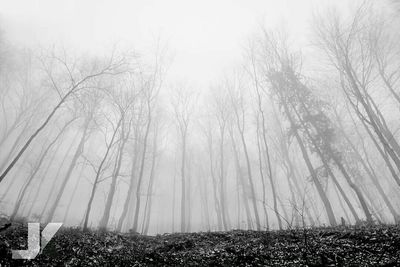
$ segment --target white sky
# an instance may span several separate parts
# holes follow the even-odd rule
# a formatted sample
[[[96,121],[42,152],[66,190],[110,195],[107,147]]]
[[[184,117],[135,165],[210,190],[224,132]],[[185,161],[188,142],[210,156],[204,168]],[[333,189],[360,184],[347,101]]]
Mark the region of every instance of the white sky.
[[[206,86],[220,76],[229,66],[240,60],[247,38],[256,31],[261,23],[271,27],[283,22],[300,38],[308,34],[312,12],[333,4],[346,7],[352,1],[348,0],[199,0],[133,0],[129,1],[117,0],[112,1],[98,0],[0,0],[0,26],[9,41],[32,46],[42,45],[47,46],[54,44],[77,48],[83,51],[100,51],[111,46],[115,43],[132,44],[133,47],[141,49],[153,46],[158,36],[168,43],[175,56],[170,71],[170,76],[187,81],[197,86]]]

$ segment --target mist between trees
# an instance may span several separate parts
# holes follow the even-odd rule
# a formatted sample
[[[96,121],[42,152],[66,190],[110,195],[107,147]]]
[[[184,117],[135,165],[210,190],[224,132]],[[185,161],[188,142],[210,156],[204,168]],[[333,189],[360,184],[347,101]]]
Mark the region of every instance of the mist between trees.
[[[314,16],[309,41],[306,47],[297,47],[286,30],[261,27],[243,49],[243,62],[229,70],[205,90],[198,90],[188,82],[166,83],[170,62],[168,48],[160,40],[153,54],[142,54],[138,51],[123,53],[117,49],[103,57],[77,56],[65,49],[51,49],[36,51],[9,46],[3,35],[0,41],[0,150],[0,202],[2,216],[44,222],[62,222],[66,225],[152,234],[156,233],[240,229],[254,229],[258,230],[327,225],[370,223],[393,223],[399,221],[400,149],[398,132],[400,99],[399,85],[400,69],[399,23],[393,12],[364,3],[358,9],[349,11],[347,15],[330,10]]]

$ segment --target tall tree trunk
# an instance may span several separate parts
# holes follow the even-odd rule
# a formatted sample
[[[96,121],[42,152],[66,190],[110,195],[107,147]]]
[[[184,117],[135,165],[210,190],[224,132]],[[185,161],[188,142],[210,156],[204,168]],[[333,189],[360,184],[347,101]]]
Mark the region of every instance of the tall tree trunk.
[[[347,222],[351,222],[351,221],[346,209],[343,204],[341,195],[340,195],[338,190],[337,187],[334,187],[334,189],[336,193],[337,197],[339,201],[340,206],[344,213],[346,218]]]
[[[147,235],[150,222],[151,215],[153,187],[155,178],[155,171],[157,152],[157,144],[158,130],[156,125],[156,128],[153,140],[153,147],[150,173],[149,182],[145,207],[143,224],[142,231],[143,234]]]
[[[64,193],[67,184],[70,179],[70,178],[78,160],[81,155],[82,155],[84,148],[91,119],[90,117],[89,117],[85,119],[83,127],[84,127],[82,135],[78,146],[64,178],[62,181],[58,194],[57,193],[56,198],[51,207],[47,217],[46,222],[51,222],[54,216],[57,207]]]
[[[399,157],[400,153],[400,149],[398,144],[389,130],[387,130],[379,119],[377,115],[372,108],[368,99],[369,95],[367,93],[367,99],[363,95],[357,85],[350,71],[346,69],[346,73],[350,81],[351,86],[355,92],[355,95],[357,99],[362,105],[364,109],[367,114],[369,121],[368,123],[372,128],[381,143],[395,164],[398,170],[400,170],[400,159]],[[359,109],[358,105],[353,102],[347,92],[342,85],[343,90],[349,102],[353,108],[360,120],[363,124],[369,131],[369,127],[366,124],[366,119]],[[395,181],[400,185],[400,179]]]
[[[75,119],[73,119],[68,122],[67,122],[54,139],[47,147],[44,151],[40,157],[40,158],[32,173],[24,185],[19,194],[15,204],[14,207],[13,211],[10,217],[10,220],[13,220],[17,214],[24,197],[27,189],[29,188],[31,183],[34,179],[35,178],[37,173],[40,169],[42,164],[43,164],[45,158],[46,158],[47,154],[55,143],[56,143],[59,138],[64,132],[65,130]]]
[[[72,206],[72,203],[75,197],[76,192],[80,183],[85,166],[83,164],[82,166],[79,175],[77,177],[77,181],[76,181],[69,200],[68,203],[66,210],[64,214],[63,222],[67,222],[66,221],[68,218],[71,206]]]
[[[351,178],[341,162],[343,160],[338,158],[338,157],[334,152],[329,143],[326,147],[327,152],[329,156],[334,162],[339,169],[342,174],[349,185],[353,190],[355,192],[364,212],[365,215],[368,222],[372,222],[372,218],[370,212],[366,203],[364,197],[357,186],[353,182]],[[304,122],[300,116],[294,108],[293,108],[297,115],[299,120],[303,125],[304,130],[313,144],[314,147],[319,155],[321,159],[324,163],[324,165],[328,166],[328,164],[322,153],[316,143],[314,139],[311,135]],[[312,120],[311,123],[316,131],[320,136],[322,133]],[[310,112],[303,102],[302,107],[306,112],[308,116],[312,116]],[[355,217],[357,223],[359,219],[355,214],[354,208],[353,210],[350,205],[349,207]],[[330,174],[332,172],[329,170]]]
[[[392,176],[397,184],[398,185],[400,186],[400,180],[387,155],[380,146],[375,138],[373,134],[367,125],[364,120],[361,120],[362,124],[363,124],[364,128],[367,132],[373,142],[379,153],[382,157],[386,164]],[[349,108],[346,105],[347,110],[348,110],[357,134],[361,137],[361,135],[358,130],[357,127],[356,123],[354,119],[351,115]],[[384,147],[385,151],[386,151],[385,145]]]
[[[264,172],[263,173],[262,155],[259,132],[259,122],[257,118],[257,131],[256,129],[257,135],[257,144],[259,169],[262,185],[262,194],[263,194],[262,198],[263,206],[265,216],[266,226],[267,224],[267,229],[269,228],[268,215],[267,208],[266,210],[267,205],[266,200],[266,188]],[[281,229],[281,227],[280,218],[278,219],[279,225],[279,229]],[[278,216],[277,212],[276,215]]]
[[[8,173],[14,166],[19,160],[31,143],[41,131],[45,128],[52,118],[56,112],[62,105],[67,99],[70,94],[72,94],[73,90],[71,90],[65,95],[53,109],[50,113],[45,120],[36,130],[29,138],[14,158],[8,166],[2,173],[0,176],[0,183],[1,183]]]
[[[192,179],[192,175],[190,167],[191,166],[190,163],[186,165],[189,167],[187,172],[186,173],[187,180],[186,197],[186,209],[187,215],[186,230],[184,231],[189,232],[191,231],[191,217],[192,213],[191,206],[191,191],[192,185],[191,187]]]
[[[51,111],[44,121],[35,131],[29,138],[14,158],[8,166],[2,173],[0,176],[0,184],[8,173],[14,166],[19,160],[31,143],[36,137],[48,124],[55,114],[72,94],[83,84],[87,81],[92,79],[98,76],[105,74],[105,70],[103,70],[98,73],[92,74],[87,76],[83,78],[72,86],[68,91],[60,100],[56,106]]]
[[[2,171],[7,163],[9,162],[13,155],[15,150],[19,144],[22,138],[26,133],[27,129],[29,128],[32,117],[25,123],[25,124],[23,128],[17,136],[13,143],[13,144],[10,149],[7,156],[4,158],[0,166],[0,171]],[[1,183],[1,179],[0,181]]]
[[[248,198],[246,190],[246,185],[242,171],[241,166],[240,168],[239,154],[234,137],[232,131],[230,131],[231,141],[234,154],[235,164],[236,168],[236,172],[239,178],[240,184],[242,189],[243,203],[245,208],[247,223],[248,229],[253,229],[251,214],[248,202]],[[269,226],[267,223],[267,228],[269,228]],[[267,222],[268,224],[268,219]]]
[[[55,192],[55,189],[57,184],[58,178],[60,175],[62,168],[65,165],[62,163],[66,162],[67,158],[75,143],[75,139],[77,138],[79,133],[77,133],[74,137],[65,154],[53,179],[53,183],[52,184],[46,200],[42,210],[40,214],[40,218],[42,222],[44,215],[45,211],[46,213],[47,207],[50,203],[50,200],[53,192]]]
[[[256,228],[257,230],[261,230],[259,215],[257,207],[256,196],[253,180],[250,161],[248,153],[247,145],[244,137],[244,133],[239,129],[241,139],[245,156],[246,160],[247,167],[248,181],[249,179],[250,188],[252,196],[251,196],[256,223]]]
[[[124,122],[123,124],[122,122],[121,133],[121,139],[117,157],[116,161],[116,165],[112,175],[112,179],[109,191],[107,198],[105,207],[104,212],[99,224],[99,228],[102,229],[106,229],[109,221],[111,208],[114,200],[114,197],[116,189],[117,179],[120,173],[121,166],[123,158],[125,145],[128,140],[128,138],[130,133],[129,129],[125,136]]]
[[[220,203],[218,198],[217,189],[217,183],[216,178],[214,172],[214,167],[213,165],[214,161],[213,154],[212,139],[211,132],[208,138],[209,160],[210,176],[211,174],[212,183],[212,187],[214,202],[214,207],[217,219],[217,224],[218,230],[222,230],[222,219],[220,207]]]
[[[122,115],[118,122],[116,128],[115,126],[114,132],[111,139],[109,144],[107,146],[106,151],[98,168],[96,174],[95,180],[93,185],[88,203],[86,210],[85,217],[84,216],[83,230],[87,230],[88,226],[88,223],[92,206],[92,204],[95,194],[97,187],[98,181],[100,177],[102,170],[103,166],[114,143],[114,140],[121,124],[123,118]]]
[[[200,185],[200,195],[201,199],[202,207],[205,223],[205,229],[206,231],[210,231],[211,230],[209,212],[208,201],[207,188],[207,184],[205,180],[205,176],[203,172],[202,171],[199,177]]]
[[[294,133],[296,139],[302,153],[303,158],[306,164],[312,178],[312,180],[323,203],[329,222],[331,226],[336,226],[336,221],[331,204],[326,194],[323,189],[321,184],[313,167],[305,147],[301,138],[297,130],[296,125],[288,108],[286,103],[282,102],[284,109],[286,115],[289,121]]]
[[[136,192],[136,201],[134,218],[132,230],[135,232],[139,231],[138,230],[138,222],[140,211],[140,205],[141,197],[140,193],[144,171],[145,165],[145,161],[147,149],[148,143],[147,145],[148,140],[148,136],[150,131],[150,126],[152,121],[152,117],[150,109],[150,105],[149,107],[149,111],[147,119],[147,124],[144,137],[143,144],[143,148],[141,161]]]
[[[266,165],[268,169],[268,175],[271,187],[273,199],[273,206],[275,214],[277,218],[278,224],[279,229],[282,229],[282,223],[280,215],[278,210],[276,190],[274,180],[272,173],[271,159],[270,158],[269,146],[267,142],[266,137],[267,133],[265,123],[265,117],[264,112],[262,108],[261,96],[259,91],[257,87],[258,102],[258,106],[259,112],[261,116],[261,126],[262,132],[261,136],[263,141],[264,149],[266,160]]]
[[[360,162],[368,176],[376,188],[378,192],[384,201],[386,206],[387,206],[393,217],[396,223],[400,221],[400,217],[399,215],[394,208],[380,184],[376,175],[368,160],[369,159],[366,159],[367,163],[365,162],[360,153],[357,149],[344,130],[343,124],[342,123],[338,115],[335,110],[336,117],[339,124],[339,129],[342,133],[343,137],[344,137],[351,148],[354,154],[356,155],[358,162]],[[368,157],[364,144],[362,146],[365,156],[366,157]],[[356,130],[358,134],[359,134],[358,130]],[[362,139],[360,139],[362,143],[363,143]],[[367,165],[368,162],[369,168]],[[356,125],[353,126],[356,127]]]
[[[220,156],[220,192],[221,206],[222,220],[225,232],[229,229],[229,217],[228,210],[226,202],[225,174],[224,163],[224,144],[225,126],[223,125],[224,126],[220,126]]]
[[[133,196],[135,185],[135,177],[137,164],[139,156],[138,157],[139,149],[139,136],[138,129],[136,129],[135,134],[135,140],[133,152],[131,168],[129,184],[129,188],[124,202],[123,209],[123,210],[117,224],[117,231],[121,231],[123,226],[123,224],[127,216],[129,207],[131,203]]]
[[[172,228],[171,232],[174,233],[175,231],[175,206],[176,206],[175,204],[176,200],[175,202],[176,196],[176,172],[174,173],[173,184],[173,192],[172,209]]]
[[[40,177],[40,181],[37,189],[34,196],[30,202],[30,206],[28,210],[27,217],[29,218],[31,214],[39,196],[40,192],[42,192],[42,187],[45,180],[50,170],[50,169],[53,165],[53,164],[57,157],[55,156],[57,155],[62,144],[62,142],[58,142],[58,144],[54,150],[54,151],[50,157],[50,160]],[[39,219],[41,218],[38,215]]]
[[[182,144],[181,165],[181,223],[180,228],[181,232],[185,232],[186,228],[186,179],[185,175],[186,161],[186,130],[182,136]]]
[[[277,111],[276,110],[275,105],[272,104],[272,111],[273,117],[274,115],[275,122],[278,126],[280,139],[281,137],[280,143],[280,153],[283,160],[283,164],[284,164],[286,168],[287,177],[289,185],[289,179],[293,183],[296,190],[298,196],[302,197],[303,193],[297,181],[296,174],[299,175],[295,168],[289,155],[289,145],[286,140],[281,121],[278,117]],[[315,224],[313,217],[310,212],[308,206],[304,201],[302,209],[304,209],[311,225]],[[295,197],[292,197],[294,205],[295,203]],[[292,194],[293,192],[293,188],[290,188]],[[303,211],[301,211],[301,215],[303,218]],[[298,210],[295,212],[300,213]],[[273,103],[271,98],[270,101]],[[304,224],[304,217],[303,222]]]

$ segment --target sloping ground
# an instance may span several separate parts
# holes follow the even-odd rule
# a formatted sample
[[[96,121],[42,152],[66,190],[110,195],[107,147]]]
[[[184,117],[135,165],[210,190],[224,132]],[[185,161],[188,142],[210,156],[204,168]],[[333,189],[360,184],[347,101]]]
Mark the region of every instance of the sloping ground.
[[[65,228],[60,230],[40,255],[33,261],[11,259],[11,249],[26,249],[27,229],[26,225],[19,223],[13,223],[10,227],[0,232],[0,266],[19,265],[42,266],[66,265],[71,266],[122,266],[175,265],[188,266],[192,265],[209,266],[305,266],[400,266],[400,226],[371,226],[305,229],[266,232],[248,231],[209,232],[182,234],[159,235],[154,237],[146,236],[122,234],[111,232],[82,231],[78,229]]]

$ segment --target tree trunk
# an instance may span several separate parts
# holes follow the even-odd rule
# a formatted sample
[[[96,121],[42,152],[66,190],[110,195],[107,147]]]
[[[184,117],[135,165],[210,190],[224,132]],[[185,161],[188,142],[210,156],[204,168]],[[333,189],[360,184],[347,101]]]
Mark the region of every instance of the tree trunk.
[[[88,203],[86,210],[85,217],[84,216],[83,230],[87,230],[88,226],[88,223],[92,206],[92,204],[95,194],[97,187],[98,181],[100,177],[102,170],[104,164],[113,145],[116,134],[117,133],[120,126],[123,118],[121,116],[115,129],[109,144],[107,146],[106,153],[105,153],[101,162],[97,170],[95,180],[93,185]]]
[[[151,112],[149,107],[148,115],[147,119],[148,119],[144,137],[143,144],[143,149],[140,168],[139,173],[137,186],[136,191],[136,201],[134,219],[132,230],[135,232],[139,231],[138,230],[138,219],[140,212],[140,202],[141,198],[140,191],[144,172],[145,162],[145,158],[147,150],[147,141],[150,130],[150,126],[152,121],[152,117]]]
[[[251,218],[251,214],[248,202],[248,197],[245,189],[246,185],[242,171],[240,166],[239,155],[233,135],[232,131],[230,131],[231,141],[234,154],[235,163],[236,167],[236,172],[239,178],[240,184],[242,188],[243,203],[245,208],[247,223],[248,229],[253,229],[252,219]],[[269,226],[267,223],[267,228],[269,228]],[[268,219],[267,222],[268,224]]]
[[[51,159],[44,171],[41,175],[40,177],[40,181],[37,189],[33,198],[30,202],[30,207],[28,210],[27,217],[29,218],[31,214],[39,196],[39,193],[42,192],[42,187],[46,177],[50,169],[53,165],[53,163],[55,160],[59,150],[62,144],[62,142],[59,142],[53,153],[50,158]],[[40,218],[42,217],[38,216],[40,220]]]
[[[99,228],[102,229],[106,229],[109,221],[111,208],[114,200],[114,197],[116,189],[117,179],[120,173],[120,170],[123,158],[125,145],[128,140],[129,134],[129,129],[128,131],[126,135],[125,136],[124,127],[124,123],[122,123],[121,132],[121,141],[118,151],[118,155],[116,161],[117,162],[114,170],[112,175],[112,179],[109,191],[107,198],[105,207],[104,212],[99,224]]]
[[[261,230],[261,228],[259,216],[257,206],[255,189],[254,187],[252,174],[251,172],[251,168],[250,161],[248,153],[247,145],[244,137],[244,133],[243,132],[239,130],[243,147],[244,152],[246,160],[248,177],[250,188],[252,194],[251,199],[252,199],[253,209],[256,221],[256,228],[257,230]]]
[[[378,192],[384,201],[386,206],[387,206],[393,217],[395,222],[396,223],[400,221],[400,218],[387,196],[379,182],[377,177],[367,158],[367,161],[369,165],[369,168],[366,163],[363,159],[359,151],[358,151],[353,143],[345,132],[344,129],[343,125],[337,113],[335,112],[340,128],[339,128],[342,133],[343,137],[344,137],[354,153],[366,172],[368,176],[373,183],[376,188],[377,188]],[[365,148],[364,143],[362,146],[365,156],[368,157]],[[363,143],[361,136],[359,136],[362,143]],[[359,134],[358,130],[355,131]],[[354,127],[358,127],[355,124]]]
[[[150,222],[151,215],[153,187],[154,182],[155,178],[155,171],[157,152],[157,145],[158,129],[156,128],[153,141],[153,146],[152,157],[150,173],[149,183],[147,193],[147,197],[146,201],[144,214],[145,214],[143,222],[142,233],[145,235],[147,235]]]
[[[64,214],[64,217],[63,222],[67,222],[66,221],[68,218],[71,206],[75,196],[77,190],[82,177],[83,172],[86,166],[82,165],[81,169],[76,181],[70,198],[68,202],[68,204],[66,210]]]
[[[78,82],[73,85],[68,91],[60,100],[58,103],[52,110],[45,120],[36,130],[29,138],[27,141],[17,154],[12,161],[8,166],[2,173],[0,176],[0,183],[1,183],[8,173],[14,166],[18,161],[24,153],[31,143],[36,137],[48,124],[55,114],[69,97],[72,94],[84,83],[89,80],[96,77],[105,74],[104,70],[103,70],[98,73],[92,74],[85,77]]]
[[[337,225],[336,221],[331,204],[323,189],[321,184],[318,179],[317,175],[313,167],[305,147],[302,140],[301,139],[291,114],[288,109],[287,104],[283,102],[283,106],[287,117],[293,130],[296,139],[302,153],[303,158],[311,175],[312,179],[312,180],[323,203],[329,222],[331,226],[335,226]]]
[[[14,141],[13,144],[10,149],[7,156],[3,159],[2,163],[0,166],[0,171],[2,171],[7,163],[8,163],[18,145],[19,145],[20,141],[24,135],[25,135],[27,130],[30,125],[30,123],[31,117],[28,121],[24,126],[24,127],[20,132],[17,137]]]
[[[230,222],[226,200],[226,195],[225,197],[226,191],[225,180],[224,159],[224,144],[225,126],[223,125],[224,126],[220,126],[220,192],[221,206],[222,220],[225,232],[229,229],[229,220]]]
[[[185,175],[186,157],[186,130],[185,132],[182,136],[182,140],[183,144],[182,145],[181,166],[181,224],[180,228],[181,232],[185,232],[186,228],[186,179]]]
[[[137,163],[139,156],[138,158],[139,146],[139,139],[138,128],[135,133],[135,142],[133,152],[133,157],[131,166],[130,179],[129,187],[125,200],[122,213],[118,221],[117,227],[117,231],[121,231],[123,226],[124,220],[126,219],[133,195],[134,190],[135,186],[135,176]]]
[[[53,109],[46,119],[29,138],[8,166],[2,173],[0,176],[0,183],[1,183],[8,173],[14,166],[18,161],[26,150],[30,145],[31,143],[41,131],[45,128],[52,118],[56,112],[62,105],[66,100],[70,94],[72,94],[74,88],[65,95]]]
[[[62,181],[60,188],[55,200],[52,205],[46,220],[47,224],[49,221],[50,223],[53,218],[57,207],[64,193],[67,184],[70,179],[71,176],[74,169],[79,158],[83,152],[89,126],[91,119],[92,118],[86,118],[83,127],[84,127],[80,142],[76,150],[72,160],[65,176],[63,180]]]
[[[214,161],[213,154],[212,139],[211,132],[208,138],[209,160],[210,173],[212,181],[212,187],[214,202],[214,206],[216,214],[217,220],[217,224],[218,230],[222,230],[222,218],[220,209],[220,205],[217,193],[217,185],[216,178],[214,172],[214,168],[213,163]]]
[[[262,195],[263,207],[265,216],[266,226],[267,224],[267,229],[269,228],[268,215],[267,208],[266,210],[267,205],[266,200],[266,187],[264,173],[263,171],[262,156],[260,141],[259,130],[259,122],[257,118],[257,131],[256,129],[257,135],[257,144],[259,169],[262,185],[262,191],[263,197]],[[281,229],[280,217],[278,220],[279,225],[279,229]],[[278,216],[277,212],[276,215]]]
[[[9,220],[13,220],[17,214],[23,199],[25,195],[26,191],[29,187],[31,183],[34,179],[41,166],[45,159],[47,154],[54,144],[56,143],[59,138],[64,132],[68,125],[70,125],[74,119],[67,122],[64,126],[60,131],[53,141],[50,143],[40,157],[40,158],[32,173],[23,187],[20,192],[17,199],[12,213]]]
[[[69,154],[72,149],[75,142],[74,142],[77,137],[79,133],[78,133],[74,136],[73,140],[67,150],[67,151],[64,156],[63,159],[60,164],[56,174],[53,179],[53,182],[50,189],[47,199],[46,198],[45,204],[41,212],[40,217],[41,221],[43,220],[45,211],[46,211],[48,204],[50,204],[50,200],[53,192],[55,192],[56,184],[57,186],[58,177],[60,177],[60,175],[62,168],[65,165],[62,163],[66,162],[67,159]]]

